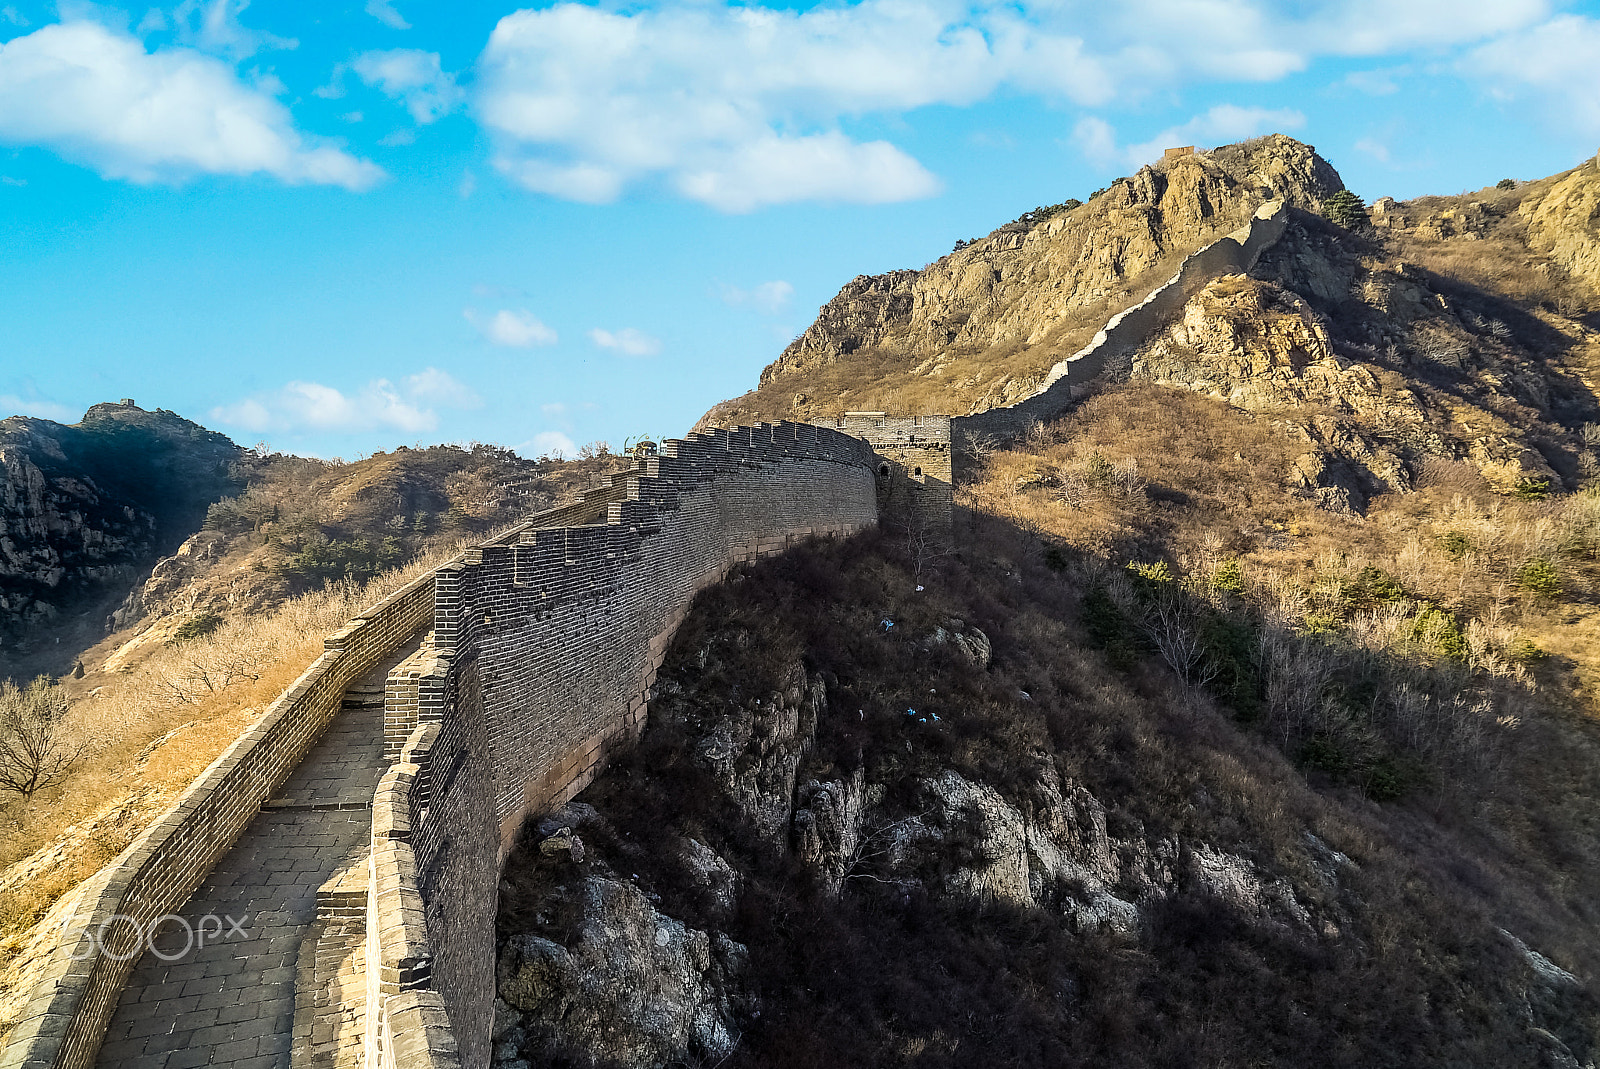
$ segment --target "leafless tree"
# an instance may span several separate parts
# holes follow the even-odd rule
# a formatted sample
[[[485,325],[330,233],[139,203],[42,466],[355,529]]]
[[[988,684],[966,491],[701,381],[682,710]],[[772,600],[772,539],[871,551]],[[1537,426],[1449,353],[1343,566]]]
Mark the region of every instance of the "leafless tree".
[[[922,510],[913,506],[908,517],[901,526],[905,537],[905,547],[913,568],[914,576],[920,584],[925,571],[933,571],[941,561],[950,556],[952,549],[948,538],[949,532],[948,525],[942,524]]]
[[[1169,666],[1190,686],[1204,686],[1214,679],[1218,671],[1213,659],[1207,654],[1192,612],[1177,592],[1161,591],[1144,611],[1141,623],[1143,631]]]
[[[964,436],[964,451],[973,463],[982,466],[1001,446],[1001,442],[998,436],[988,433],[975,433]]]
[[[73,745],[65,737],[64,723],[69,704],[59,688],[41,676],[23,690],[8,680],[0,682],[0,789],[11,790],[30,798],[38,791],[59,782],[86,749],[86,744]]]

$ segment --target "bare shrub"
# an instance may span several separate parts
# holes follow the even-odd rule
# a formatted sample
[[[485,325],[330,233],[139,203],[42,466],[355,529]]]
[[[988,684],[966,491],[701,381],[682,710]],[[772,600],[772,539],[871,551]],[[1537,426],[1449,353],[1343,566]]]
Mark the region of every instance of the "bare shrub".
[[[902,534],[904,546],[914,579],[920,583],[926,574],[936,569],[953,552],[946,526],[922,510],[913,508],[910,515],[898,526]]]
[[[36,792],[60,782],[83,753],[85,745],[68,742],[65,723],[69,705],[65,695],[45,677],[40,676],[22,690],[9,680],[0,681],[0,787],[31,799]]]
[[[1198,627],[1198,619],[1179,591],[1162,591],[1153,598],[1140,618],[1141,630],[1173,672],[1189,686],[1205,687],[1217,676],[1217,667],[1208,655]]]

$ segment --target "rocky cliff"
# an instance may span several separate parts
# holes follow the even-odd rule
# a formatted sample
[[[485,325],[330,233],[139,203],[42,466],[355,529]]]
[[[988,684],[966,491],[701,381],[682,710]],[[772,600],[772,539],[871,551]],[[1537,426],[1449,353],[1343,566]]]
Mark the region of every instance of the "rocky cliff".
[[[1600,156],[1561,178],[1547,189],[1523,200],[1517,211],[1527,228],[1527,242],[1534,250],[1546,253],[1573,277],[1600,291]]]
[[[1081,207],[1028,216],[924,269],[856,279],[823,309],[814,325],[763,372],[760,389],[708,413],[708,422],[861,408],[962,413],[1014,402],[1038,389],[1051,355],[1068,356],[1111,316],[1171,273],[1174,258],[1218,237],[1270,194],[1290,204],[1288,227],[1245,276],[1217,279],[1189,299],[1131,355],[1114,361],[1106,381],[1130,376],[1226,399],[1231,405],[1276,417],[1303,440],[1296,476],[1330,508],[1361,511],[1375,492],[1408,489],[1429,462],[1465,462],[1505,493],[1576,487],[1600,470],[1600,408],[1592,385],[1600,374],[1600,336],[1592,319],[1600,304],[1600,166],[1593,162],[1541,181],[1503,184],[1476,194],[1373,203],[1370,224],[1346,230],[1310,211],[1342,183],[1332,168],[1305,145],[1279,136],[1165,161],[1120,181]]]
[[[243,452],[229,439],[164,410],[146,411],[129,402],[96,405],[74,426],[19,416],[0,421],[0,676],[35,668],[62,671],[71,664],[46,663],[65,633],[69,650],[77,640],[101,634],[109,602],[120,601],[136,577],[200,526],[210,504],[241,485],[233,466]]]

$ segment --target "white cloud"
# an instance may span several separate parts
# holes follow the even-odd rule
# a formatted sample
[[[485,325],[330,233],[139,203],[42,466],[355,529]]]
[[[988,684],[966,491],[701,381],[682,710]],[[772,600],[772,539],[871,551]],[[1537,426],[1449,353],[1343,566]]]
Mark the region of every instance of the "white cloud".
[[[858,144],[837,131],[798,137],[769,134],[724,153],[710,153],[696,169],[679,171],[674,183],[683,194],[727,212],[741,213],[772,204],[814,200],[874,204],[922,198],[936,194],[942,187],[938,180],[915,160],[885,140]]]
[[[1367,95],[1376,96],[1392,95],[1400,89],[1396,78],[1404,69],[1391,69],[1389,70],[1372,70],[1351,72],[1339,83]]]
[[[1350,0],[1325,3],[1323,10],[1310,10],[1302,22],[1289,22],[1285,29],[1304,38],[1301,47],[1318,52],[1347,55],[1379,55],[1409,48],[1446,46],[1468,43],[1519,29],[1545,16],[1551,5],[1544,0]]]
[[[1382,163],[1389,163],[1391,158],[1390,150],[1384,143],[1373,138],[1364,138],[1355,142],[1353,147],[1358,151],[1365,153]]]
[[[1564,15],[1478,48],[1465,57],[1460,66],[1467,73],[1483,80],[1497,97],[1512,102],[1531,100],[1541,104],[1550,116],[1566,130],[1592,136],[1600,132],[1600,20],[1574,15]]]
[[[1075,126],[1073,139],[1085,156],[1101,166],[1123,165],[1138,167],[1160,157],[1165,149],[1191,145],[1206,148],[1255,136],[1264,133],[1296,129],[1305,124],[1305,115],[1293,109],[1272,109],[1224,104],[1215,106],[1179,126],[1168,128],[1146,142],[1118,147],[1114,130],[1106,121],[1087,117]]]
[[[496,141],[496,166],[527,189],[587,202],[610,202],[638,183],[654,182],[728,212],[799,200],[896,201],[931,195],[940,185],[912,156],[885,140],[859,144],[840,130],[843,121],[865,115],[895,115],[930,105],[966,106],[1005,90],[1085,107],[1135,102],[1199,81],[1272,81],[1305,68],[1319,55],[1376,56],[1407,49],[1467,45],[1526,27],[1546,15],[1549,0],[1310,0],[1292,5],[1256,0],[1130,0],[1114,4],[1053,0],[1021,4],[989,0],[861,0],[798,10],[715,3],[613,8],[565,2],[508,14],[496,27],[479,62],[474,110]],[[1179,131],[1195,139],[1231,136],[1213,124],[1203,131]]]
[[[589,331],[589,338],[600,348],[613,350],[623,355],[638,357],[655,355],[661,350],[661,343],[659,339],[643,333],[633,328],[624,328],[614,332],[599,328]]]
[[[36,398],[26,399],[13,394],[0,394],[0,419],[15,415],[29,416],[64,423],[76,422],[80,414],[74,410],[51,401]]]
[[[558,334],[525,309],[515,311],[503,309],[486,318],[475,309],[469,308],[464,310],[463,315],[491,343],[499,346],[525,348],[553,344],[558,341]]]
[[[461,199],[469,199],[477,189],[477,177],[471,169],[465,169],[458,185],[457,193]]]
[[[27,180],[13,177],[8,175],[0,175],[0,184],[15,187],[23,187],[27,185]]]
[[[345,96],[344,77],[348,69],[348,65],[344,63],[336,63],[331,70],[328,83],[312,89],[312,95],[322,99],[338,99]]]
[[[1118,162],[1119,155],[1114,128],[1106,120],[1090,116],[1080,120],[1075,124],[1072,140],[1084,156],[1101,167],[1111,166]]]
[[[239,21],[239,15],[249,7],[250,0],[184,0],[173,10],[173,19],[179,29],[182,41],[204,51],[239,60],[264,49],[294,49],[299,46],[296,40],[277,36],[264,31],[247,29]]]
[[[765,314],[776,314],[785,309],[793,295],[794,287],[786,281],[777,280],[761,283],[749,290],[730,285],[722,285],[720,293],[721,299],[731,307],[752,308]]]
[[[484,402],[476,393],[446,372],[430,366],[419,373],[407,377],[404,382],[407,394],[415,400],[453,408],[466,409],[481,407]]]
[[[441,370],[430,368],[406,378],[399,388],[387,379],[374,379],[352,395],[316,382],[292,381],[279,390],[211,410],[210,417],[221,424],[256,433],[272,431],[318,431],[353,432],[388,429],[414,433],[434,430],[438,424],[437,408],[465,409],[478,407],[482,403],[476,394]]]
[[[29,20],[24,16],[13,6],[8,5],[0,9],[0,18],[13,25],[20,26],[28,26]]]
[[[390,0],[367,0],[365,12],[392,29],[404,30],[412,27],[397,10]]]
[[[383,177],[383,170],[334,146],[299,134],[287,109],[268,94],[242,84],[227,64],[182,47],[147,53],[139,40],[88,21],[52,25],[0,45],[0,142],[44,146],[105,176],[144,183],[181,180],[198,173],[242,175],[263,172],[290,183],[334,184],[355,190],[369,188]]]
[[[802,14],[757,8],[685,7],[617,14],[574,4],[518,12],[500,21],[480,62],[478,115],[499,140],[498,167],[529,189],[592,203],[613,200],[631,183],[657,176],[681,193],[725,210],[743,211],[775,202],[821,199],[873,203],[930,195],[939,185],[915,160],[887,142],[855,143],[835,127],[844,114],[899,110],[937,102],[968,104],[988,94],[996,84],[988,43],[975,27],[952,29],[934,8],[889,0],[868,0],[844,9],[821,8]]]
[[[386,96],[403,102],[417,123],[427,125],[452,111],[464,98],[464,93],[456,83],[454,74],[442,71],[440,54],[411,49],[366,52],[355,59],[353,68],[366,84],[377,86]]]
[[[530,441],[517,446],[516,451],[524,455],[542,457],[570,458],[577,454],[578,448],[566,434],[556,431],[545,431],[537,434]]]

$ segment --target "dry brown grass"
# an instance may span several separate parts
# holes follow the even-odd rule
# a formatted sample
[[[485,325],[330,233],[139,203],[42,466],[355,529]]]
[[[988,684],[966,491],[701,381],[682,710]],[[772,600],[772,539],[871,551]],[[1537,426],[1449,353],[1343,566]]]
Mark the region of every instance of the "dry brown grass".
[[[1297,447],[1267,419],[1245,413],[1221,401],[1170,388],[1134,383],[1107,390],[1017,448],[992,455],[981,477],[961,490],[965,504],[1103,556],[1134,556],[1163,543],[1218,555],[1256,547],[1263,525],[1276,532],[1290,527],[1343,529],[1348,522],[1290,497],[1288,475]],[[1136,478],[1144,485],[1134,491],[1130,478],[1095,475],[1101,465]]]
[[[1532,501],[1497,495],[1469,465],[1430,460],[1412,493],[1379,495],[1364,519],[1330,513],[1296,489],[1291,478],[1293,461],[1306,447],[1269,419],[1184,391],[1135,382],[1108,390],[1019,447],[990,456],[979,478],[959,490],[962,503],[1116,563],[1167,557],[1183,571],[1208,571],[1223,559],[1240,558],[1263,575],[1310,586],[1374,566],[1397,578],[1411,597],[1496,622],[1551,612],[1549,600],[1524,589],[1518,578],[1531,561],[1547,561],[1556,572],[1566,600],[1585,596],[1600,583],[1600,496],[1592,491]]]
[[[1600,295],[1580,283],[1574,283],[1560,266],[1545,255],[1529,249],[1518,208],[1526,199],[1538,197],[1572,172],[1565,172],[1507,190],[1491,188],[1450,197],[1438,196],[1420,197],[1402,204],[1401,211],[1414,219],[1482,205],[1488,218],[1483,232],[1440,237],[1417,234],[1414,228],[1398,231],[1378,231],[1393,256],[1415,262],[1437,274],[1531,307],[1543,307],[1564,316],[1579,317],[1600,308]]]

